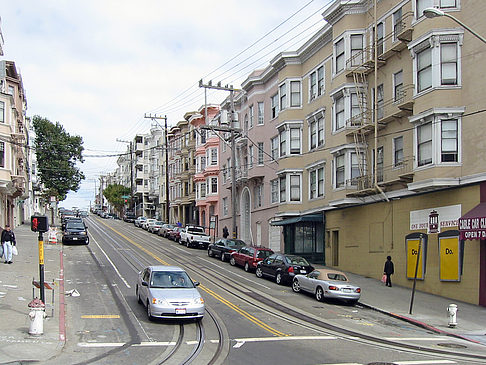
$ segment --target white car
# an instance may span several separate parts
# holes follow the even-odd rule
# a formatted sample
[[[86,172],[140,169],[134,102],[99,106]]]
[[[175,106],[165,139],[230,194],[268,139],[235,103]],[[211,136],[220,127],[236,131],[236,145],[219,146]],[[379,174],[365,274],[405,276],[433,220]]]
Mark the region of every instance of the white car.
[[[136,294],[139,303],[146,306],[148,319],[153,320],[154,318],[171,319],[177,318],[201,320],[204,316],[205,312],[205,307],[204,300],[196,287],[200,284],[197,282],[193,282],[188,275],[182,268],[173,266],[149,266],[140,272],[136,286]]]
[[[141,226],[144,230],[148,230],[149,225],[154,224],[156,221],[156,219],[149,219],[151,218],[147,219],[143,222],[142,222]]]

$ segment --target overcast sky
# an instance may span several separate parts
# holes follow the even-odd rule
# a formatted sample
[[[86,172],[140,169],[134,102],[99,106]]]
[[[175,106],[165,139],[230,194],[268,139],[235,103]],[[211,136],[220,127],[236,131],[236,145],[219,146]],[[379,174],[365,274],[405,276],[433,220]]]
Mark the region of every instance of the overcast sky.
[[[199,79],[218,81],[238,87],[251,71],[265,67],[278,52],[296,50],[299,45],[325,24],[320,15],[331,0],[192,0],[182,1],[68,0],[26,0],[20,1],[0,0],[1,27],[4,39],[4,59],[14,61],[22,76],[27,99],[29,116],[40,115],[54,122],[59,121],[70,134],[83,136],[86,162],[80,166],[86,177],[78,193],[71,193],[61,205],[85,207],[94,202],[95,182],[100,175],[115,171],[117,158],[102,156],[125,152],[127,146],[116,139],[131,140],[135,134],[148,132],[152,121],[143,118],[145,113],[156,113],[168,116],[169,126],[178,123],[186,112],[198,109],[204,104],[204,91],[197,86]],[[211,92],[208,102],[219,104],[227,95],[220,92]]]

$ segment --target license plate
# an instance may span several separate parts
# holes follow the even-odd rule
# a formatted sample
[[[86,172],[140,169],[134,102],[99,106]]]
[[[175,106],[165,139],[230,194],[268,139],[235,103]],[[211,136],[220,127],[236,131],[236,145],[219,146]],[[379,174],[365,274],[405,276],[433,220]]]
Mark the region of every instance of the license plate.
[[[78,238],[77,237],[73,237],[73,240],[78,240]]]
[[[343,288],[342,291],[348,293],[350,293],[352,290],[349,288]]]
[[[184,315],[186,314],[186,310],[185,308],[183,309],[177,309],[175,310],[175,314],[180,315]]]
[[[306,274],[306,270],[300,270],[301,275],[302,274]]]

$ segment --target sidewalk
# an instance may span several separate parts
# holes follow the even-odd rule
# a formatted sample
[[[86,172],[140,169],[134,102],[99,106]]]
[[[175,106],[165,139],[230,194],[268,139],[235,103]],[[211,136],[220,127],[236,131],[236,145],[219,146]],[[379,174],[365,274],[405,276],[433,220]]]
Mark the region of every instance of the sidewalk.
[[[385,286],[380,280],[365,277],[350,273],[347,273],[349,280],[363,288],[359,304],[428,329],[434,332],[441,333],[481,343],[486,345],[486,308],[435,295],[417,291],[415,293],[412,314],[409,314],[411,301],[412,289],[395,285],[390,288]],[[449,318],[447,312],[448,305],[452,303],[458,305],[457,320],[457,327],[449,328],[448,324]]]
[[[59,285],[60,265],[62,245],[48,244],[47,239],[47,234],[44,235],[44,262],[45,282],[55,282],[54,289],[54,311],[51,306],[52,298],[52,290],[45,289],[46,312],[47,316],[44,321],[43,335],[37,336],[29,335],[30,321],[28,314],[31,309],[27,306],[33,298],[33,288],[32,279],[39,281],[39,267],[38,234],[31,231],[29,224],[13,228],[16,238],[19,255],[13,257],[13,264],[9,265],[0,260],[0,363],[7,363],[17,361],[45,361],[60,353],[64,345],[64,340],[60,340],[59,301]],[[36,288],[34,293],[36,297],[40,297],[40,291]]]

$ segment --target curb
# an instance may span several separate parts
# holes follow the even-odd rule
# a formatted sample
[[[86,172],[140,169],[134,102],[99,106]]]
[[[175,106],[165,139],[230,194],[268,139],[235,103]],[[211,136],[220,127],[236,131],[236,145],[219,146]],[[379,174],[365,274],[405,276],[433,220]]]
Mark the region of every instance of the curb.
[[[414,319],[378,308],[371,305],[360,302],[358,304],[364,307],[381,313],[400,320],[404,321],[421,328],[431,331],[435,333],[452,337],[456,338],[477,344],[481,344],[481,342],[474,340],[464,336],[449,332],[439,329],[420,321]]]

